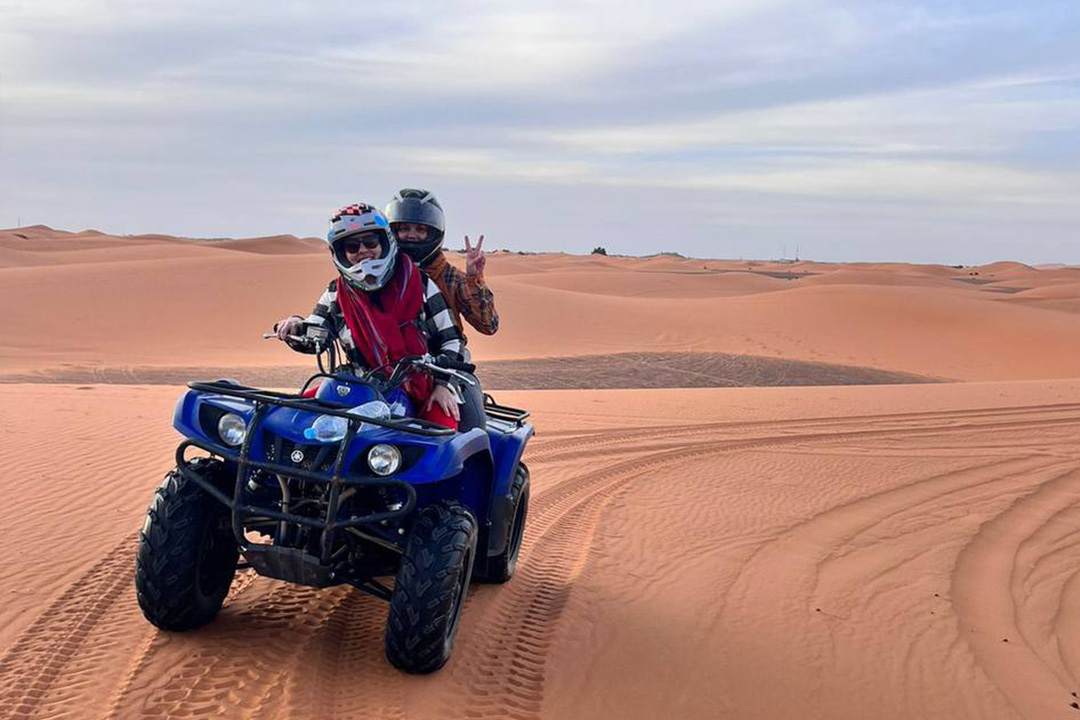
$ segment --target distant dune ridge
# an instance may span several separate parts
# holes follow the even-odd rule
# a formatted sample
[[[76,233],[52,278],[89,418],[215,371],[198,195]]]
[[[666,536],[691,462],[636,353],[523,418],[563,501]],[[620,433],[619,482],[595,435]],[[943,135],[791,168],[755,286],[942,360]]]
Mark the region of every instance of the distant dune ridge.
[[[160,633],[140,613],[132,588],[134,551],[153,490],[174,461],[173,407],[186,379],[223,377],[293,388],[314,369],[313,359],[259,336],[287,313],[307,313],[334,271],[322,240],[282,236],[204,241],[150,234],[122,237],[33,226],[0,231],[0,494],[13,500],[0,505],[0,718],[344,718],[620,720],[745,718],[831,720],[1067,720],[1080,709],[1080,268],[1003,262],[964,268],[898,263],[818,263],[492,252],[486,269],[502,321],[497,336],[468,333],[479,375],[502,403],[529,409],[538,432],[524,455],[532,474],[529,518],[516,575],[507,585],[471,588],[451,661],[434,676],[416,678],[393,671],[381,652],[386,604],[345,586],[314,591],[239,572],[220,617],[208,627],[186,635]]]
[[[1080,369],[1080,268],[1037,269],[1014,261],[965,268],[897,263],[835,263],[702,260],[663,255],[640,259],[593,255],[491,253],[487,276],[497,295],[503,328],[495,339],[471,333],[471,347],[481,361],[527,360],[640,352],[725,354],[810,362],[958,380],[1025,379],[1074,376]],[[70,367],[123,372],[127,367],[245,367],[308,366],[310,359],[259,338],[280,316],[308,312],[333,271],[320,239],[280,236],[202,241],[151,234],[117,238],[91,230],[73,234],[39,225],[0,231],[0,304],[21,309],[8,319],[7,342],[0,346],[0,377],[57,376]]]

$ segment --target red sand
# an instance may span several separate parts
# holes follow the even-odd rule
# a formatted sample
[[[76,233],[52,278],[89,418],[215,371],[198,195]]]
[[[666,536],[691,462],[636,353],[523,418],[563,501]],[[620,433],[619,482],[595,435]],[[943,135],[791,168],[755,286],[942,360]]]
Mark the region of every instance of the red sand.
[[[535,488],[522,562],[510,585],[472,589],[451,664],[435,676],[419,679],[394,672],[380,654],[385,604],[348,589],[311,590],[242,575],[222,615],[206,629],[185,635],[159,633],[141,618],[131,589],[133,541],[152,489],[170,465],[177,437],[168,424],[178,387],[0,384],[0,487],[16,500],[0,510],[0,534],[9,549],[0,578],[0,718],[295,717],[522,718],[1070,718],[1080,685],[1080,291],[1076,269],[1037,270],[1011,262],[966,269],[895,264],[784,264],[497,253],[487,264],[504,326],[495,338],[470,337],[478,359],[531,359],[616,352],[716,351],[849,364],[967,381],[947,384],[850,387],[498,392],[499,400],[532,409],[539,435],[527,451]],[[306,312],[332,271],[325,254],[310,241],[273,238],[201,244],[163,237],[113,238],[94,233],[59,235],[39,228],[0,232],[0,304],[9,309],[0,338],[0,374],[72,368],[275,366],[309,361],[257,336],[287,312]],[[997,285],[1031,288],[1010,294],[993,291]]]

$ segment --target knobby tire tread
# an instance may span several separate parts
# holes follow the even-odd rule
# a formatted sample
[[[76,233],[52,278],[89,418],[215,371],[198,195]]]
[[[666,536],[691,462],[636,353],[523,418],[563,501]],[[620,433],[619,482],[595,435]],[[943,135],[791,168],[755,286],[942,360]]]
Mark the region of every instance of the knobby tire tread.
[[[202,491],[195,482],[185,477],[178,469],[171,470],[157,489],[148,509],[146,521],[141,531],[136,560],[135,584],[138,603],[148,621],[162,629],[172,631],[190,630],[206,624],[216,616],[222,605],[237,564],[239,554],[230,527],[227,531],[221,526],[228,515],[227,508]],[[200,595],[198,585],[199,557],[202,547],[203,533],[207,523],[218,524],[218,541],[214,547],[221,553],[222,573],[228,575],[218,581],[225,586],[210,596]],[[211,473],[218,469],[218,464],[207,462],[193,465],[195,471]]]
[[[477,523],[471,512],[459,504],[446,502],[424,507],[415,520],[394,586],[384,637],[385,654],[392,665],[408,673],[425,674],[439,669],[449,659],[457,618],[463,604],[457,598],[460,573],[470,573],[477,542]],[[460,593],[468,593],[468,577]]]

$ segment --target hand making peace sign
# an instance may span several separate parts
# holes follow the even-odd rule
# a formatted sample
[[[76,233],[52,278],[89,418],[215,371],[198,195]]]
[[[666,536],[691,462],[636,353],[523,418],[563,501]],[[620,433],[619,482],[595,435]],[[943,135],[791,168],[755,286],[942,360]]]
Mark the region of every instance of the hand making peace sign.
[[[486,259],[481,248],[484,239],[484,235],[480,235],[475,245],[471,247],[469,236],[465,235],[466,264],[466,275],[482,283],[484,280],[484,267],[486,263]]]

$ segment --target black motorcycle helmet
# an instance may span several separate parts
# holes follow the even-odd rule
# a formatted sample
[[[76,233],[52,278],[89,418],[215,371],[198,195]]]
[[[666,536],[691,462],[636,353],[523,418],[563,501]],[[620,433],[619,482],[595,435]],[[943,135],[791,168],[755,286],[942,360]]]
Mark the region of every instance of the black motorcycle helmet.
[[[417,263],[422,264],[431,259],[442,246],[445,230],[445,223],[443,211],[437,199],[431,192],[422,189],[406,188],[399,191],[385,209],[385,215],[392,229],[396,223],[412,223],[425,225],[429,228],[428,237],[424,242],[398,242],[398,248]]]

